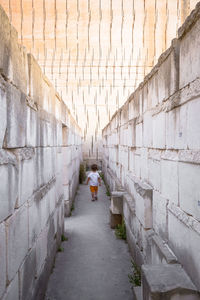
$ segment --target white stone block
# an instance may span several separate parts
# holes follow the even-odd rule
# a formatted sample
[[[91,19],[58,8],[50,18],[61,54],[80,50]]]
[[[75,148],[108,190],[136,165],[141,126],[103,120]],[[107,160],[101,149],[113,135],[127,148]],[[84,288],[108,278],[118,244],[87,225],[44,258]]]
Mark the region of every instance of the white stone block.
[[[143,116],[144,117],[143,122],[143,143],[144,147],[152,147],[153,141],[153,121],[151,112],[147,111]]]
[[[166,148],[169,149],[186,149],[187,147],[187,121],[186,123],[187,117],[187,105],[183,105],[179,107],[172,110],[167,113],[166,114]]]
[[[161,163],[161,194],[167,199],[171,202],[178,204],[178,163],[175,161],[166,160],[162,160]]]
[[[2,299],[3,300],[18,300],[20,299],[19,288],[19,280],[18,273],[17,273],[14,278],[10,283],[4,296]]]
[[[198,77],[200,76],[200,60],[198,55],[200,48],[200,38],[199,34],[200,26],[200,20],[198,20],[192,27],[190,31],[188,31],[181,40],[180,47],[180,81],[179,79],[180,84],[180,88],[182,88],[188,84],[189,83],[193,81]]]
[[[7,244],[8,248],[7,252],[8,258],[7,256],[8,262],[8,279],[9,281],[13,279],[28,251],[28,210],[26,205],[24,205],[24,206],[17,210],[10,218],[6,220],[7,232]]]
[[[145,229],[149,229],[152,228],[152,190],[150,186],[145,183],[134,176],[132,176],[132,186],[133,186],[132,191],[132,195],[135,201],[135,212],[136,216]]]
[[[143,123],[138,123],[140,124],[136,124],[135,131],[136,129],[136,147],[142,147],[143,143]]]
[[[197,99],[192,101],[188,103],[188,108],[187,115],[188,113],[187,124],[187,136],[188,148],[191,149],[199,149],[200,147],[200,120],[199,116],[200,106],[200,98]]]
[[[154,190],[160,191],[161,185],[161,165],[160,160],[153,159],[149,159],[149,163],[148,161],[149,167],[149,182],[153,187]]]
[[[47,258],[47,254],[48,236],[48,227],[45,227],[41,233],[38,239],[37,238],[36,249],[36,272],[38,277],[42,271],[43,265],[44,267],[46,256]]]
[[[1,206],[0,213],[0,221],[4,220],[5,219],[14,212],[15,205],[18,198],[18,183],[17,179],[18,177],[18,173],[17,169],[14,165],[10,164],[1,165],[0,163],[0,180],[1,184],[0,193],[0,208]],[[12,155],[8,154],[8,159],[10,155],[12,160]],[[2,151],[6,153],[3,149]]]
[[[199,232],[195,231],[190,225],[194,222],[190,221],[188,215],[181,214],[181,210],[176,217],[176,213],[172,213],[173,209],[172,208],[168,214],[168,234],[171,247],[184,269],[190,277],[198,289],[200,289],[200,270],[199,266],[200,256],[200,243]],[[185,224],[177,218],[178,216],[184,220],[188,219],[188,223]]]
[[[0,299],[5,291],[6,287],[6,232],[4,223],[1,223],[0,226],[0,251],[1,255],[0,264],[0,271],[1,269],[0,276]]]
[[[162,112],[158,114],[153,116],[153,148],[155,148],[164,149],[166,145],[166,137],[165,120],[165,116],[166,116],[165,112]]]
[[[168,227],[167,220],[167,206],[168,202],[164,197],[163,198],[159,192],[153,191],[153,228],[156,233],[164,239],[168,238],[167,237],[167,225]]]
[[[148,164],[148,149],[146,148],[141,148],[141,157],[140,155],[141,159],[140,161],[141,167],[141,178],[144,179],[148,180],[148,169],[149,171]]]
[[[20,292],[20,299],[24,300],[29,299],[31,299],[34,291],[36,280],[36,252],[35,248],[34,248],[30,250],[25,260],[19,270],[19,274]]]
[[[179,197],[180,207],[187,213],[193,216],[199,221],[200,221],[200,184],[199,186],[200,178],[200,165],[186,163],[182,163],[180,162],[178,166],[179,174]]]
[[[6,130],[7,122],[7,107],[6,94],[1,85],[1,82],[0,84],[0,118],[1,122],[0,123],[0,148],[4,147],[3,146],[4,139]]]
[[[37,140],[38,139],[37,134],[37,121],[38,119],[37,112],[35,111],[31,108],[27,106],[27,118],[26,135],[26,146],[29,147],[36,147],[38,145]]]
[[[37,175],[35,172],[34,163],[34,157],[33,157],[29,159],[25,159],[20,162],[19,171],[19,197],[17,203],[17,207],[21,206],[24,203],[31,197],[35,189],[36,183],[35,184],[35,179]]]
[[[7,92],[7,108],[8,112],[7,117],[7,129],[5,139],[5,145],[3,145],[7,148],[12,148],[25,147],[26,137],[26,123],[27,113],[26,96],[13,86],[9,85]]]
[[[141,156],[140,155],[135,153],[135,174],[139,179],[141,176]]]

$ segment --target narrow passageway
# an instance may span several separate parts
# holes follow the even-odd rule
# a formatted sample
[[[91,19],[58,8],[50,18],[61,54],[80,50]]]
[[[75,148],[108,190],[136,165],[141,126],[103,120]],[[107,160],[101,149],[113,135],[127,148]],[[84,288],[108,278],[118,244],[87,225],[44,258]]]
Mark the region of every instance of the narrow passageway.
[[[98,201],[92,202],[88,186],[80,184],[74,204],[75,208],[71,217],[65,220],[65,235],[69,239],[61,244],[65,251],[58,253],[56,258],[55,267],[50,278],[46,295],[46,300],[126,300],[133,299],[133,296],[128,278],[131,269],[130,256],[127,244],[122,240],[116,239],[114,231],[110,229],[109,222],[109,211],[110,201],[106,195],[106,190],[104,185],[100,187]]]

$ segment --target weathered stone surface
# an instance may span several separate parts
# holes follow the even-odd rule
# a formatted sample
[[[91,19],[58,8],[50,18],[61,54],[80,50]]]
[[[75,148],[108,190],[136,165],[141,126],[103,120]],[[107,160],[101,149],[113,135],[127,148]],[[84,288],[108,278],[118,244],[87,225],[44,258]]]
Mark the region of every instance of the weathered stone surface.
[[[0,148],[4,147],[3,146],[4,139],[7,125],[7,106],[6,95],[4,87],[3,88],[0,80],[0,104],[1,102],[0,109],[0,121],[1,119],[0,128]]]
[[[5,291],[6,287],[6,236],[5,225],[6,224],[2,223],[0,225],[0,251],[1,255],[0,266],[1,271],[0,274],[0,297],[2,297],[2,296]]]
[[[200,192],[199,187],[200,169],[200,165],[191,164],[185,163],[179,163],[178,167],[179,173],[179,201],[181,209],[183,210],[190,215],[194,216],[200,223]],[[190,176],[187,175],[190,174]]]
[[[167,220],[167,216],[168,218],[167,212],[167,208],[168,200],[165,198],[159,193],[155,191],[153,191],[153,228],[158,235],[165,239],[168,237],[167,234],[167,229],[168,231],[167,225],[168,227]]]
[[[197,289],[191,281],[189,277],[183,269],[181,265],[177,264],[169,265],[163,265],[142,265],[143,283],[143,293],[144,299],[149,299],[157,297],[158,299],[162,299],[164,297],[171,299],[187,299],[186,296],[190,299],[196,300],[199,299],[199,294],[198,296]]]
[[[185,86],[200,76],[199,69],[199,59],[198,54],[197,54],[200,48],[200,41],[199,32],[200,24],[200,20],[198,20],[191,28],[188,32],[188,33],[183,36],[181,40],[180,47],[180,88],[184,87]]]
[[[181,264],[184,265],[184,268],[189,275],[192,280],[196,285],[199,290],[200,288],[200,272],[198,267],[200,258],[200,228],[199,224],[196,220],[185,213],[179,208],[174,205],[169,205],[168,225],[169,243],[171,248],[174,252],[178,259]],[[176,230],[173,229],[176,228]]]
[[[17,182],[18,175],[18,171],[16,167],[11,164],[7,163],[8,164],[0,164],[0,179],[1,183],[0,196],[0,204],[1,208],[0,213],[0,221],[4,220],[5,219],[14,212],[14,209],[19,195],[18,192],[18,180]],[[2,157],[3,158],[1,154],[4,152],[4,158],[14,160],[13,156],[10,154],[6,154],[5,155],[6,151],[2,150],[0,156],[0,161]]]
[[[36,284],[36,252],[35,248],[32,248],[29,252],[25,259],[25,260],[19,270],[19,281],[20,299],[24,299],[24,300],[28,299],[32,299],[32,296],[34,292],[35,282]]]
[[[165,123],[166,125],[165,117],[165,113],[163,112],[153,116],[153,148],[164,149],[166,145],[166,130]]]
[[[10,283],[3,298],[1,299],[4,300],[11,300],[16,299],[16,300],[20,299],[19,286],[19,278],[18,273],[17,273],[14,278]]]
[[[13,279],[26,255],[28,250],[28,210],[26,205],[24,205],[24,206],[17,210],[16,211],[10,218],[6,220],[7,236],[7,244],[8,250],[7,248],[8,262],[8,280],[12,280]],[[20,238],[23,237],[23,239]]]
[[[26,100],[26,96],[21,91],[10,85],[9,86],[7,92],[7,129],[5,137],[4,146],[4,147],[9,148],[25,147],[26,131],[26,121],[27,113]]]
[[[178,204],[178,163],[173,161],[167,160],[162,160],[161,163],[161,194],[167,199],[171,202]]]

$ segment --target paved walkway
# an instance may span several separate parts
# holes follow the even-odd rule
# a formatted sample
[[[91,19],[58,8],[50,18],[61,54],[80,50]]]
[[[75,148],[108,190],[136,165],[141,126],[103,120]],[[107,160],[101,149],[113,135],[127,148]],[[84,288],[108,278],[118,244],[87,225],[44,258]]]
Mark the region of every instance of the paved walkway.
[[[133,300],[133,296],[130,288],[130,284],[128,279],[128,275],[131,271],[130,255],[128,251],[128,245],[122,240],[116,239],[114,232],[109,226],[109,211],[110,201],[106,194],[105,186],[100,187],[98,201],[92,202],[88,186],[80,184],[75,201],[75,209],[70,218],[66,218],[65,223],[65,234],[69,240],[61,244],[65,251],[57,254],[54,270],[50,278],[46,296],[46,300],[129,300]]]

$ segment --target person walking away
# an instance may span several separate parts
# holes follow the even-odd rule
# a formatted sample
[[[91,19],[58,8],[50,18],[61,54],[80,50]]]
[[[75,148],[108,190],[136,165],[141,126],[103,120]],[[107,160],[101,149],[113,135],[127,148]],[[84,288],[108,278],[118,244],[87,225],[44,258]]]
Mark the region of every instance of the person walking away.
[[[92,201],[94,201],[98,199],[97,197],[98,191],[98,186],[101,186],[101,180],[98,172],[97,171],[98,169],[96,164],[93,164],[91,167],[91,171],[88,176],[87,181],[87,186],[89,182],[90,188],[90,189],[92,197]]]

